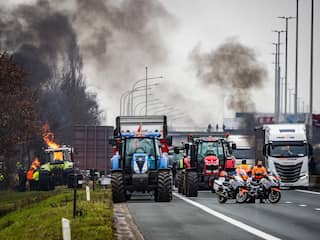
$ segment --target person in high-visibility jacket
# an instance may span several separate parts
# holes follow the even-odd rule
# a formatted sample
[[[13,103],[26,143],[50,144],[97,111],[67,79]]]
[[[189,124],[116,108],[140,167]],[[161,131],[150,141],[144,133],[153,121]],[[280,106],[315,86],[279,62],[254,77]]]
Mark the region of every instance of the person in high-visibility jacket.
[[[34,188],[34,190],[38,190],[39,186],[39,169],[35,169],[33,173]]]
[[[251,167],[247,164],[245,159],[243,160],[242,161],[241,166],[240,164],[237,168],[237,172],[239,169],[243,169],[249,177],[251,173]]]
[[[262,179],[263,177],[267,176],[267,172],[266,168],[262,165],[262,161],[260,159],[257,164],[252,170],[252,177],[258,180]]]
[[[184,155],[183,162],[185,166],[185,168],[189,169],[190,168],[191,168],[190,160],[187,155]]]

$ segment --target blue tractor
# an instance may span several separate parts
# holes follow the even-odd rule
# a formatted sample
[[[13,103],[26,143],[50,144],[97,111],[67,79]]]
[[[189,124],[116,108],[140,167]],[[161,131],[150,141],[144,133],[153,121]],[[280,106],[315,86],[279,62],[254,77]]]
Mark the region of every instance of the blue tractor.
[[[120,130],[121,120],[118,116],[115,138],[112,140],[116,150],[116,154],[112,157],[111,183],[112,187],[113,201],[115,203],[124,202],[130,199],[131,195],[134,191],[143,192],[154,192],[154,200],[160,202],[169,202],[172,198],[172,178],[171,169],[168,168],[168,160],[162,153],[160,140],[163,132],[156,129],[153,132],[141,131],[141,127],[142,121],[140,121],[140,126],[136,125],[140,130],[136,132],[133,132],[129,130],[123,131],[117,131]],[[130,119],[128,116],[126,120]]]

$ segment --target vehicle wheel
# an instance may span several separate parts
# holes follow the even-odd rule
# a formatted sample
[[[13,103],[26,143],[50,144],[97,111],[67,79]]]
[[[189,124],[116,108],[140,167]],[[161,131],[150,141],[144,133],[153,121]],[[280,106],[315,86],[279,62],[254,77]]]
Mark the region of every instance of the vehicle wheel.
[[[281,198],[281,192],[277,191],[271,190],[268,195],[268,199],[270,202],[270,203],[274,204],[279,202]]]
[[[42,191],[47,191],[51,190],[51,186],[49,173],[45,172],[40,172],[39,175],[39,190]]]
[[[111,178],[112,194],[112,198],[114,203],[126,202],[126,197],[125,192],[123,174],[120,172],[116,172],[111,174]]]
[[[171,201],[172,197],[172,183],[170,173],[167,171],[162,171],[158,172],[158,184],[155,196],[155,200],[159,202],[167,202]]]
[[[248,197],[248,196],[247,192],[242,192],[238,191],[236,195],[236,202],[238,203],[242,203],[246,202],[246,201]]]
[[[181,188],[181,192],[184,196],[186,194],[185,185],[186,185],[185,182],[185,173],[183,173],[185,172],[181,173],[181,179],[180,177],[181,182],[180,183]]]
[[[214,193],[215,193],[214,184],[214,180],[216,179],[212,179],[211,181],[211,185],[210,189],[211,187],[211,192]]]
[[[217,194],[217,198],[218,202],[222,204],[226,202],[227,200],[227,198],[221,195]]]
[[[186,196],[189,197],[197,197],[198,195],[198,176],[197,172],[187,172],[186,177]]]

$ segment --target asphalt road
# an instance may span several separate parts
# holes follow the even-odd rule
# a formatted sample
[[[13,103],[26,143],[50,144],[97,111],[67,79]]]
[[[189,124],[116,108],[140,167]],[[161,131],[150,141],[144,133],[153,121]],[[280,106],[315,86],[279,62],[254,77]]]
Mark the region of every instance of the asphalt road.
[[[173,201],[169,203],[157,203],[153,201],[152,197],[146,196],[135,196],[128,202],[128,206],[134,220],[146,240],[169,239],[270,239],[320,239],[320,194],[315,194],[293,190],[282,190],[282,200],[277,204],[237,204],[232,199],[225,204],[219,204],[216,199],[216,195],[209,192],[199,192],[198,198],[186,198],[175,192]]]

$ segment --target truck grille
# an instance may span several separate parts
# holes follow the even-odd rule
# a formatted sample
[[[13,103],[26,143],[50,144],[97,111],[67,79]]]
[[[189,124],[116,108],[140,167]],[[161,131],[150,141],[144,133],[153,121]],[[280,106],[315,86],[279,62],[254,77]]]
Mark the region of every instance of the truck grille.
[[[292,183],[298,181],[300,177],[301,168],[303,163],[302,162],[294,165],[282,165],[278,163],[274,163],[275,165],[276,170],[279,175],[281,179],[281,182],[286,183]]]

